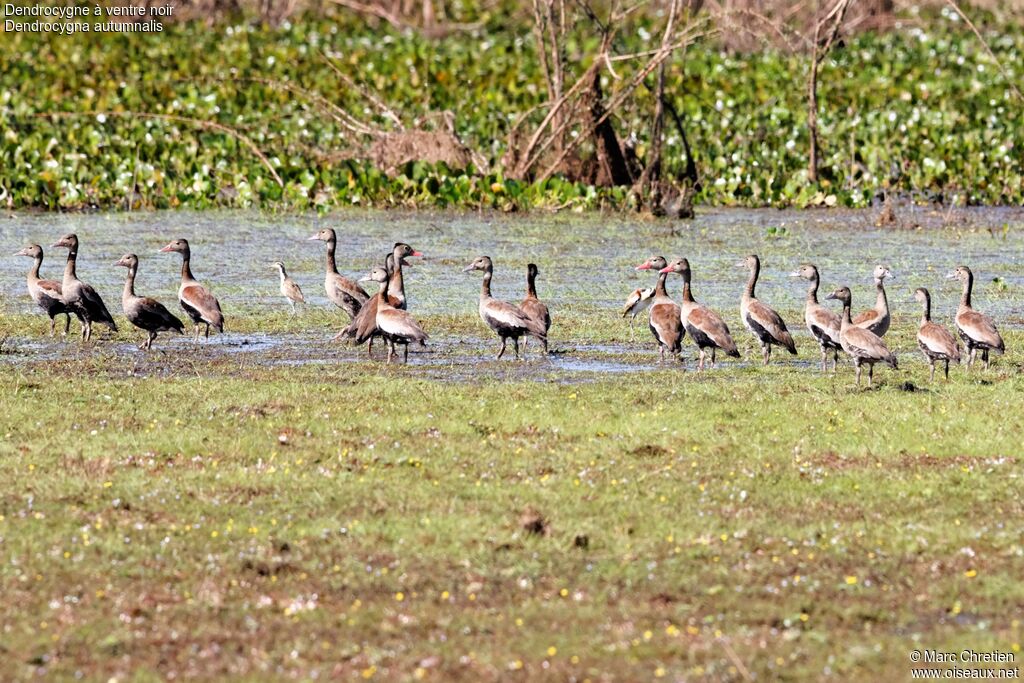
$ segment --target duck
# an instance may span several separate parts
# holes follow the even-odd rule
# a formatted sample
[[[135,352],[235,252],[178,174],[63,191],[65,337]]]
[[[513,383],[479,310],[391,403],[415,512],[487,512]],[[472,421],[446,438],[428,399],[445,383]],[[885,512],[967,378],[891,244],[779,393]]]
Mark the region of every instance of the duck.
[[[47,314],[50,320],[50,337],[55,336],[56,317],[63,314],[65,318],[62,336],[67,336],[70,326],[71,312],[65,304],[62,298],[62,286],[59,281],[40,278],[40,270],[44,256],[43,248],[37,244],[32,244],[17,252],[15,256],[26,256],[34,259],[34,263],[27,275],[27,288],[30,296],[39,308]]]
[[[631,292],[626,301],[622,310],[622,318],[630,316],[629,325],[631,339],[635,339],[634,323],[637,315],[651,306],[655,292],[655,288],[637,288]]]
[[[219,302],[206,287],[195,280],[190,268],[191,251],[187,239],[175,239],[159,251],[163,253],[178,253],[182,255],[181,280],[178,292],[179,304],[194,324],[194,341],[198,342],[201,326],[205,325],[205,337],[208,339],[211,325],[222,334],[224,330],[224,319]]]
[[[677,258],[660,271],[664,273],[677,273],[683,277],[683,302],[681,308],[681,318],[685,329],[697,345],[699,350],[698,370],[703,370],[710,349],[710,367],[714,368],[716,361],[716,351],[720,349],[731,357],[740,358],[739,352],[727,325],[718,313],[708,307],[696,302],[692,295],[691,282],[691,266],[686,258]]]
[[[165,306],[154,298],[136,296],[134,286],[139,260],[136,254],[126,254],[114,265],[127,268],[128,272],[122,295],[122,309],[125,316],[132,325],[148,333],[147,338],[139,345],[140,349],[149,350],[160,331],[174,331],[184,334],[184,326],[181,320],[171,313]]]
[[[652,256],[634,269],[638,271],[653,270],[659,275],[650,306],[648,317],[649,328],[659,346],[659,362],[664,362],[666,351],[681,359],[681,346],[685,333],[681,317],[681,308],[667,293],[666,286],[667,272],[662,272],[668,263],[663,256]]]
[[[992,318],[973,309],[971,301],[974,277],[970,267],[961,265],[948,275],[948,279],[959,280],[962,284],[962,294],[955,318],[956,327],[968,351],[967,364],[968,370],[972,367],[978,351],[981,351],[985,369],[989,367],[989,353],[1001,354],[1005,353],[1005,344]]]
[[[914,298],[923,305],[922,317],[920,321],[917,336],[918,345],[930,366],[930,382],[934,381],[936,361],[940,360],[944,362],[944,370],[945,378],[948,382],[950,361],[960,364],[961,352],[960,344],[947,329],[931,320],[931,297],[928,289],[922,287],[915,290]]]
[[[296,304],[305,303],[304,295],[299,285],[287,274],[284,263],[280,261],[276,261],[270,265],[278,270],[280,279],[280,292],[290,304],[293,315],[296,310]]]
[[[404,362],[408,363],[408,348],[411,343],[417,343],[421,346],[425,346],[428,336],[408,312],[395,307],[390,302],[389,291],[391,276],[384,268],[378,266],[373,269],[368,279],[381,283],[380,296],[377,300],[376,311],[376,329],[389,345],[386,363],[390,364],[395,353],[396,343],[404,346]]]
[[[518,307],[513,304],[493,298],[490,286],[493,275],[493,260],[488,256],[479,256],[463,270],[463,272],[482,271],[484,275],[479,300],[479,312],[481,319],[501,338],[501,347],[496,358],[501,359],[506,349],[507,341],[510,337],[514,341],[515,358],[519,360],[519,338],[525,335],[533,336],[546,344],[546,331],[542,324],[532,319]]]
[[[547,305],[539,300],[536,290],[536,279],[539,273],[537,265],[530,262],[527,267],[527,291],[526,296],[520,305],[520,309],[532,320],[543,327],[544,333],[543,346],[544,354],[548,354],[548,347],[547,336],[551,323],[550,313]],[[525,353],[528,337],[524,341],[523,348]]]
[[[116,332],[117,326],[101,297],[94,288],[77,278],[76,267],[79,240],[76,234],[72,233],[63,237],[52,246],[56,248],[67,248],[69,252],[61,286],[62,301],[67,309],[75,314],[82,321],[82,339],[86,342],[91,340],[93,323],[99,323]]]
[[[856,325],[851,321],[851,290],[847,287],[842,287],[827,295],[827,299],[840,301],[843,306],[840,331],[840,342],[844,351],[853,359],[855,365],[857,386],[860,385],[863,364],[867,364],[869,369],[868,386],[872,386],[874,363],[883,362],[889,365],[894,369],[898,369],[896,356],[886,346],[882,338],[870,330]]]
[[[405,243],[397,242],[385,257],[384,270],[389,275],[387,296],[391,305],[400,310],[406,310],[407,299],[405,293],[402,268],[409,265],[405,258],[413,256],[421,257],[422,253]],[[352,322],[334,338],[351,337],[358,346],[368,341],[367,352],[372,359],[373,339],[381,334],[375,322],[378,305],[383,289],[370,297]],[[373,281],[370,276],[359,279],[361,281]]]
[[[369,300],[369,294],[357,283],[339,274],[337,270],[335,257],[337,241],[336,231],[332,228],[326,228],[320,230],[308,239],[312,241],[322,241],[327,243],[325,282],[325,291],[328,298],[336,306],[344,311],[354,320],[360,309]]]
[[[804,318],[807,328],[818,343],[821,351],[821,372],[827,372],[827,359],[830,351],[833,357],[832,368],[834,373],[837,366],[839,352],[842,348],[839,338],[840,334],[841,320],[840,316],[819,303],[817,296],[820,280],[819,268],[812,264],[803,264],[790,275],[810,281],[805,305]]]
[[[772,345],[783,347],[793,355],[797,354],[795,342],[784,321],[776,311],[756,298],[755,289],[761,266],[758,255],[749,255],[737,263],[737,267],[748,269],[750,275],[740,303],[741,318],[744,324],[758,340],[762,350],[763,363],[766,367],[770,361]]]
[[[876,302],[874,307],[857,315],[852,321],[854,325],[869,330],[880,337],[884,336],[890,327],[891,319],[884,283],[886,277],[895,281],[895,277],[887,266],[879,264],[874,268],[873,275],[876,288]]]

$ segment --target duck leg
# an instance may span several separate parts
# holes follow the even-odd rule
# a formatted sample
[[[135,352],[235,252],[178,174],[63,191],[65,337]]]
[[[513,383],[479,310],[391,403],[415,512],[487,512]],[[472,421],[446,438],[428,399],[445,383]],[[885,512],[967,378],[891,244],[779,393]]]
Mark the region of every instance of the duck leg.
[[[930,371],[930,382],[934,382],[935,366],[935,361],[934,357],[929,359]],[[948,372],[948,361],[947,363],[947,374]]]
[[[630,330],[630,337],[631,341],[635,341],[635,331],[634,324],[636,315],[635,315],[630,318],[629,326]]]
[[[699,358],[697,368],[698,371],[703,371],[704,367],[705,359],[705,351],[703,347],[699,347]]]
[[[948,358],[944,361],[945,363],[944,371],[945,373],[945,377],[946,381],[948,381],[949,375],[949,366],[950,362]]]
[[[837,371],[838,357],[838,349],[833,349],[833,361],[832,370],[834,374]]]
[[[209,323],[205,323],[205,338],[208,339],[209,337],[210,327]]]
[[[874,364],[869,362],[868,367],[868,385],[869,387],[873,386],[873,370]]]
[[[388,348],[388,352],[386,360],[386,364],[390,364],[392,360],[395,351],[394,346],[394,342],[391,342]]]
[[[713,370],[716,366],[716,347],[712,346],[711,349],[711,364],[710,366]]]
[[[823,373],[827,371],[827,350],[825,346],[821,344],[820,348],[821,354],[821,370]]]
[[[762,343],[762,349],[763,365],[768,367],[770,359],[771,349],[769,344]]]
[[[367,350],[369,358],[373,358],[372,352],[373,342],[374,339],[376,335],[371,335],[368,341],[368,345]]]
[[[506,349],[507,341],[507,337],[502,336],[501,338],[502,344],[499,352],[496,359],[501,359]]]
[[[408,364],[409,349],[409,345],[407,342],[404,346],[404,363]]]
[[[983,349],[982,354],[982,359],[984,363],[984,369],[987,370],[989,369],[989,353],[988,349]]]
[[[520,356],[519,337],[513,337],[515,357],[516,360],[520,360]],[[525,360],[525,352],[522,359]]]
[[[54,337],[55,335],[55,317],[51,317],[50,320],[50,337]]]
[[[862,364],[859,358],[855,361],[856,375],[856,384],[858,387],[860,386],[862,370]]]

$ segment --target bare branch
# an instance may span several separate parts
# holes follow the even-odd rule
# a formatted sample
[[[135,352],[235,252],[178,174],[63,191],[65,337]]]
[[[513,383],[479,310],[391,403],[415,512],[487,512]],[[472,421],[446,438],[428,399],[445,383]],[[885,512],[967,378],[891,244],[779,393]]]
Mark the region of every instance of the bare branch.
[[[970,19],[961,9],[954,0],[947,0],[947,4],[950,5],[971,29],[982,44],[988,55],[996,64],[1007,83],[1017,96],[1020,99],[1024,100],[1024,96],[1018,88],[1006,70],[1001,62],[995,55],[988,44],[974,24]]]

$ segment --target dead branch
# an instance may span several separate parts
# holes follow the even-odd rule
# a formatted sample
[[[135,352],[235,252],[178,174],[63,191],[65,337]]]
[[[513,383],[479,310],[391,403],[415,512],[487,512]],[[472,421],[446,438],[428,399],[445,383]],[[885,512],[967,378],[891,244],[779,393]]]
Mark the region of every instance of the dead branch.
[[[833,45],[838,35],[847,12],[852,0],[837,0],[830,12],[823,18],[815,22],[813,46],[807,84],[808,94],[808,125],[809,137],[808,178],[810,182],[816,183],[818,179],[818,168],[819,148],[817,118],[818,105],[817,92],[817,86],[819,66],[827,56]],[[820,34],[823,27],[829,21],[834,22],[823,45],[820,41]]]
[[[374,105],[382,115],[390,120],[401,130],[405,128],[400,118],[394,111],[367,89],[359,85],[339,68],[335,64],[325,52],[321,51],[320,54],[323,59],[339,78],[341,78],[349,87],[355,89],[363,97]]]

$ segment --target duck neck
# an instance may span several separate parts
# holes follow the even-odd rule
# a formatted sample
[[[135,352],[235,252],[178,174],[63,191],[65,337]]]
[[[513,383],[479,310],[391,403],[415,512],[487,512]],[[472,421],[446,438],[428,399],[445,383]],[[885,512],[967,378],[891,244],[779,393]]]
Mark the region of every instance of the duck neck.
[[[128,270],[128,274],[124,286],[122,299],[127,300],[135,297],[134,284],[137,270],[137,266],[131,266]]]
[[[77,246],[73,246],[69,251],[65,268],[64,275],[64,279],[76,279]]]
[[[971,302],[973,283],[973,273],[968,273],[963,283],[962,294],[960,304],[961,307],[971,308]]]
[[[924,297],[922,304],[922,315],[921,322],[922,326],[925,323],[930,322],[931,316],[931,307],[930,296],[926,294]]]
[[[812,279],[811,279],[807,294],[807,302],[809,303],[818,304],[817,294],[819,287],[819,276],[816,270]]]
[[[491,281],[493,273],[493,266],[488,265],[485,271],[481,288],[481,298],[491,298]]]
[[[666,282],[668,273],[663,272],[660,273],[656,284],[655,291],[655,297],[667,297]]]
[[[326,268],[326,272],[330,274],[337,274],[336,259],[335,255],[336,249],[336,238],[332,238],[327,241]]]
[[[43,258],[41,253],[34,258],[34,262],[28,274],[28,280],[40,280],[40,271]]]
[[[535,284],[536,276],[536,271],[528,271],[527,288],[527,297],[532,298],[537,298],[537,293]]]
[[[842,325],[852,325],[851,312],[851,302],[848,300],[843,302]]]
[[[692,295],[691,284],[691,278],[690,271],[687,270],[682,273],[683,281],[684,280],[682,297],[684,302],[689,303],[696,303]]]
[[[392,258],[393,265],[392,272],[389,279],[388,288],[394,297],[397,295],[404,298],[404,277],[402,267],[402,258],[394,252]]]
[[[390,306],[389,297],[389,282],[390,278],[386,277],[381,284],[380,295],[378,303],[378,311],[385,307]]]
[[[748,299],[753,299],[755,296],[755,289],[759,273],[760,263],[755,262],[751,268],[749,278],[745,290],[744,297]]]
[[[195,279],[190,268],[190,251],[187,250],[182,252],[181,281],[191,281]]]
[[[886,293],[884,287],[884,279],[880,278],[876,280],[876,289],[877,293],[876,298],[876,310],[881,311],[888,310]]]
[[[285,269],[283,266],[278,266],[280,280],[282,284],[285,283],[287,276]]]

